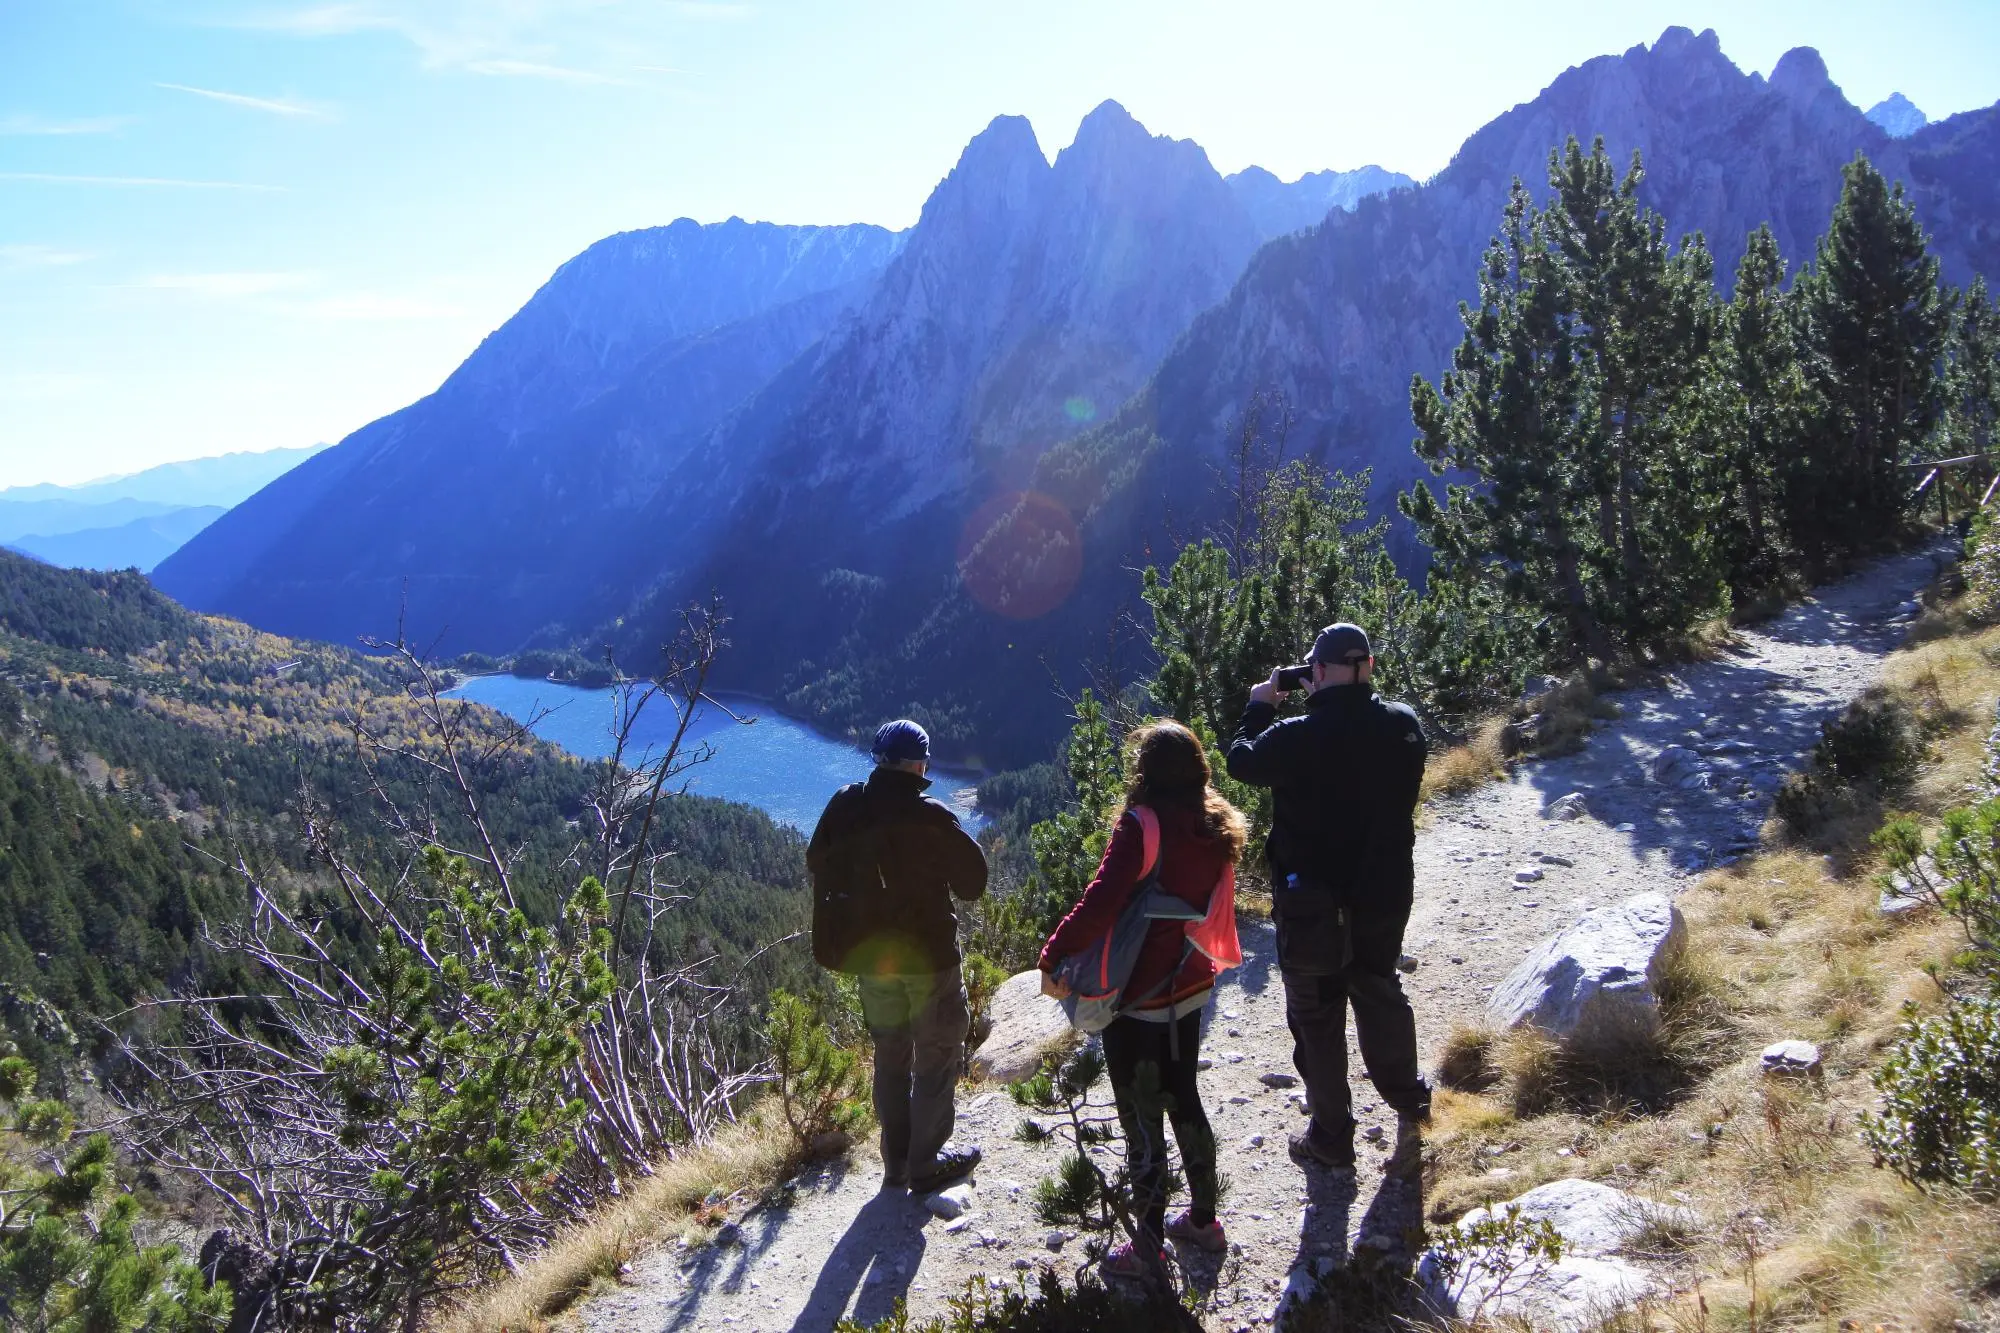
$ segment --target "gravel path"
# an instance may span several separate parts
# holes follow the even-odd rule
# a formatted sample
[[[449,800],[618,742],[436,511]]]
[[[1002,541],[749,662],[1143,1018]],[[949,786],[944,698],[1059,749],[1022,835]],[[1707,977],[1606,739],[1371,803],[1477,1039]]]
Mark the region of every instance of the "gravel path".
[[[1623,713],[1572,757],[1521,766],[1511,779],[1433,806],[1417,843],[1417,904],[1405,939],[1419,966],[1407,980],[1425,1050],[1434,1050],[1454,1023],[1477,1019],[1489,992],[1531,948],[1587,908],[1651,888],[1675,892],[1689,875],[1753,847],[1778,780],[1818,738],[1820,723],[1868,685],[1916,609],[1911,599],[1944,559],[1942,547],[1884,561],[1742,635],[1734,650],[1652,688],[1617,695]],[[666,1246],[636,1260],[622,1289],[590,1301],[577,1314],[582,1328],[607,1333],[731,1329],[826,1333],[842,1315],[879,1320],[904,1296],[914,1316],[933,1315],[971,1280],[1003,1284],[1046,1262],[1066,1271],[1083,1261],[1078,1240],[1060,1246],[1033,1216],[1028,1186],[1053,1169],[1059,1149],[1014,1141],[1020,1114],[1003,1090],[963,1089],[958,1139],[986,1149],[969,1213],[947,1225],[912,1198],[878,1194],[873,1148],[799,1179],[786,1198],[744,1216],[732,1241],[689,1251]],[[1203,1083],[1230,1187],[1222,1215],[1234,1245],[1230,1256],[1191,1264],[1190,1282],[1208,1295],[1208,1324],[1223,1330],[1267,1325],[1290,1274],[1339,1257],[1371,1237],[1396,1237],[1422,1220],[1416,1188],[1382,1178],[1383,1149],[1363,1148],[1359,1180],[1342,1188],[1288,1160],[1285,1136],[1302,1126],[1301,1093],[1260,1083],[1262,1074],[1293,1074],[1269,926],[1245,931],[1246,962],[1218,988],[1202,1050],[1214,1062]],[[1652,758],[1670,744],[1694,751],[1688,771],[1706,775],[1707,786],[1665,786],[1649,780]],[[1352,1052],[1362,1133],[1378,1125],[1393,1140],[1394,1114],[1375,1104]],[[1590,815],[1572,820],[1543,819],[1543,807],[1568,793],[1581,793]],[[1517,886],[1515,871],[1532,865],[1542,878]]]

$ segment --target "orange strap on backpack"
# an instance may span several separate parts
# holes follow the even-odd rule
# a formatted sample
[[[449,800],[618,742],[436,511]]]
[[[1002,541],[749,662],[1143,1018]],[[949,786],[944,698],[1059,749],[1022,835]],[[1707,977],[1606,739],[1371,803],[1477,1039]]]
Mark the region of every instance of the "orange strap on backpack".
[[[1204,917],[1187,927],[1187,940],[1221,969],[1241,965],[1243,957],[1235,916],[1235,872],[1233,863],[1226,866],[1212,890]],[[1150,807],[1135,805],[1128,809],[1138,819],[1142,832],[1142,863],[1139,874],[1141,881],[1156,868],[1159,853],[1160,831],[1156,813]]]

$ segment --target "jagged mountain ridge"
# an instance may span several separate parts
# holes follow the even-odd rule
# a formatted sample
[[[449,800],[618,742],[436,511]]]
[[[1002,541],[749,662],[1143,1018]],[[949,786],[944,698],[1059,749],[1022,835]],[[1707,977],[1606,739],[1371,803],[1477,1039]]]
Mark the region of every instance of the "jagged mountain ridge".
[[[684,599],[718,590],[729,605],[739,641],[813,643],[817,662],[856,631],[856,598],[911,575],[934,597],[969,510],[1026,480],[1042,454],[1124,400],[1142,383],[1194,316],[1223,296],[1260,241],[1258,225],[1197,144],[1151,135],[1120,106],[1108,101],[1085,118],[1072,144],[1048,162],[1024,119],[1002,116],[976,137],[930,198],[908,242],[856,315],[707,446],[697,471],[711,480],[699,496],[664,495],[627,550],[660,553],[631,572],[673,567],[650,607],[639,607],[611,637],[629,654],[646,652]],[[771,660],[736,664],[753,688],[775,688]],[[692,566],[679,566],[660,533],[706,557]],[[721,496],[727,512],[693,512]]]
[[[1255,165],[1224,178],[1249,211],[1265,239],[1316,226],[1336,209],[1350,211],[1364,198],[1417,184],[1414,178],[1372,164],[1350,171],[1324,171],[1309,173],[1290,183]]]
[[[560,624],[573,614],[578,590],[590,591],[603,541],[651,498],[686,448],[822,335],[863,292],[902,242],[879,226],[789,227],[732,220],[707,227],[686,221],[606,238],[567,263],[432,395],[351,435],[240,505],[163,563],[154,575],[160,586],[190,605],[238,616],[271,630],[337,640],[392,632],[400,615],[414,632],[466,647],[512,648],[544,624]]]
[[[873,527],[961,497],[979,478],[1028,475],[1041,451],[1113,409],[1141,384],[1194,315],[1223,296],[1265,233],[1197,145],[1151,136],[1116,103],[1104,103],[1052,163],[1023,119],[1003,116],[976,138],[903,238],[871,229],[702,228],[691,222],[609,238],[570,262],[429,398],[358,431],[322,460],[274,486],[160,567],[161,585],[192,602],[280,630],[344,639],[404,622],[425,637],[448,625],[451,645],[507,651],[529,641],[566,643],[599,622],[611,624],[650,588],[681,596],[733,578],[737,550],[781,562],[805,510],[819,513],[837,490]],[[837,286],[800,257],[860,246]],[[731,239],[737,256],[707,254],[707,281],[690,278],[695,255]],[[1283,189],[1328,192],[1330,181],[1310,176]],[[777,535],[769,542],[743,530],[746,521]],[[749,267],[755,282],[717,279]]]

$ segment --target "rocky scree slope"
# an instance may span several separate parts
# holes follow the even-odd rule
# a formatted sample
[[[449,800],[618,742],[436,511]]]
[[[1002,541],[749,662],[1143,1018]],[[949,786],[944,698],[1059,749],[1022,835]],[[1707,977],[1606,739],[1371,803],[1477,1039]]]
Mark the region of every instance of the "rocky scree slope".
[[[1615,697],[1624,713],[1569,757],[1522,765],[1509,779],[1431,808],[1417,843],[1417,902],[1405,941],[1415,965],[1407,979],[1424,1051],[1435,1053],[1452,1026],[1480,1022],[1499,983],[1539,944],[1587,911],[1648,891],[1673,896],[1700,870],[1743,854],[1756,840],[1778,780],[1819,738],[1819,725],[1867,687],[1917,609],[1914,598],[1947,556],[1941,547],[1886,560],[1744,633],[1724,656]],[[1081,1261],[1079,1240],[1035,1221],[1029,1188],[1055,1167],[1057,1149],[1013,1140],[1021,1114],[1001,1088],[961,1088],[959,1137],[986,1150],[961,1217],[939,1218],[918,1198],[880,1192],[872,1145],[856,1147],[850,1159],[811,1169],[768,1202],[736,1215],[714,1245],[662,1247],[635,1260],[621,1289],[588,1302],[574,1316],[580,1327],[602,1333],[728,1328],[824,1333],[845,1313],[867,1321],[886,1317],[902,1297],[916,1316],[934,1315],[969,1282],[1007,1282],[1044,1263],[1065,1271]],[[1187,1256],[1188,1278],[1213,1329],[1256,1329],[1358,1247],[1402,1253],[1425,1216],[1420,1189],[1382,1173],[1396,1122],[1355,1073],[1363,1137],[1359,1181],[1346,1186],[1288,1160],[1284,1138],[1303,1124],[1269,927],[1245,923],[1246,964],[1228,974],[1205,1018],[1203,1091],[1231,1182],[1222,1215],[1233,1244],[1226,1257]],[[1643,1264],[1597,1257],[1631,1291],[1651,1280]],[[1589,813],[1568,819],[1544,815],[1550,803],[1576,793]],[[1507,1198],[1510,1167],[1493,1167],[1495,1198]],[[1676,746],[1690,755],[1663,767],[1658,759]]]

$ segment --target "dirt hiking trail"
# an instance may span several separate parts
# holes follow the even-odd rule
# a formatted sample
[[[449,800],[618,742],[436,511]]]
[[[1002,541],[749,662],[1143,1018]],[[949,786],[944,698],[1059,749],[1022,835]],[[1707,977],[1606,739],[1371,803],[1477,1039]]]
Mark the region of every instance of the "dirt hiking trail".
[[[1950,554],[1942,544],[1882,561],[1739,635],[1733,649],[1651,687],[1612,696],[1623,712],[1571,757],[1521,764],[1511,778],[1431,806],[1417,841],[1417,900],[1404,945],[1419,965],[1406,979],[1427,1064],[1454,1023],[1478,1021],[1492,988],[1536,945],[1589,908],[1653,888],[1676,893],[1690,876],[1753,848],[1780,779],[1819,738],[1819,725],[1870,684],[1918,609],[1913,599]],[[930,1215],[921,1197],[878,1193],[879,1168],[870,1139],[847,1160],[809,1170],[706,1247],[662,1246],[633,1261],[623,1286],[573,1311],[574,1325],[599,1333],[726,1329],[826,1333],[844,1316],[877,1321],[905,1297],[912,1316],[930,1317],[971,1280],[1006,1284],[1045,1263],[1066,1274],[1083,1261],[1081,1240],[1056,1236],[1033,1216],[1030,1185],[1054,1169],[1061,1149],[1014,1140],[1021,1113],[1001,1087],[961,1086],[957,1141],[985,1149],[968,1212],[951,1223]],[[1363,1243],[1393,1249],[1423,1219],[1418,1187],[1381,1174],[1396,1118],[1376,1102],[1349,1040],[1361,1132],[1384,1130],[1377,1147],[1363,1137],[1358,1179],[1343,1186],[1288,1159],[1285,1136],[1303,1126],[1302,1093],[1261,1083],[1263,1074],[1294,1075],[1269,926],[1245,928],[1246,964],[1226,975],[1205,1018],[1203,1090],[1229,1184],[1221,1215],[1232,1243],[1229,1255],[1186,1257],[1208,1327],[1233,1330],[1268,1326],[1290,1277],[1339,1260]],[[1653,781],[1652,760],[1669,745],[1690,750],[1687,787]],[[1589,814],[1571,820],[1544,818],[1544,806],[1578,792]],[[1531,865],[1542,878],[1517,886],[1515,870]]]

